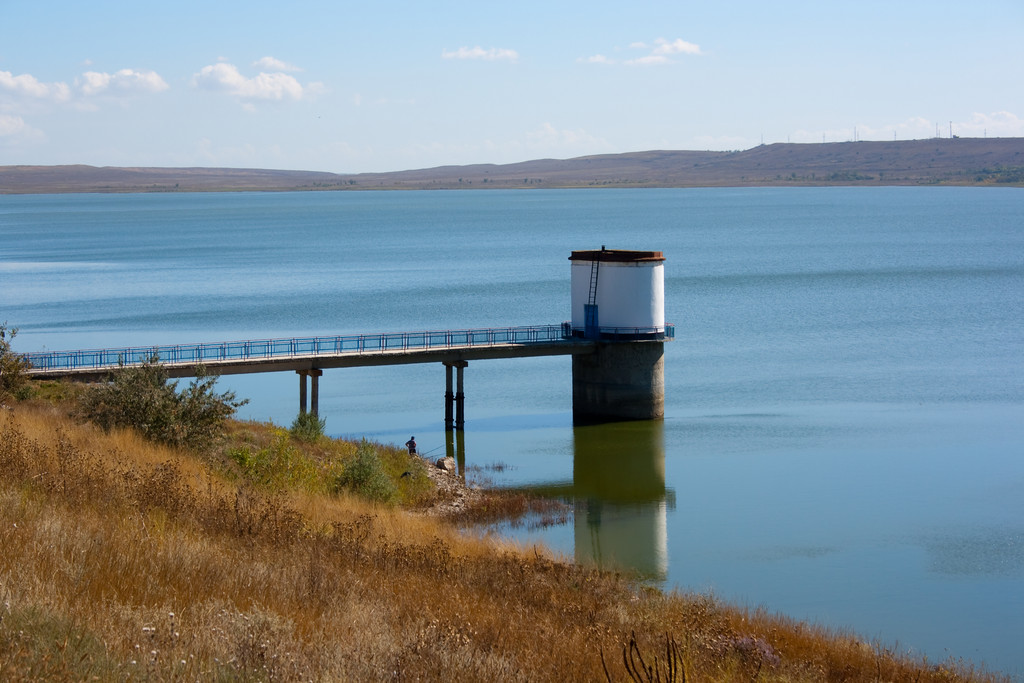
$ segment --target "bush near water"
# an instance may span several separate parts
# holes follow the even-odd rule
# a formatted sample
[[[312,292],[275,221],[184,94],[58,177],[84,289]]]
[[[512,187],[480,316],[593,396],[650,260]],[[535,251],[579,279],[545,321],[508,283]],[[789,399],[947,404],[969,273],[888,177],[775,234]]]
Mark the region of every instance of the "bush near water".
[[[10,328],[5,321],[0,326],[0,404],[10,398],[25,397],[24,391],[27,381],[24,372],[27,368],[27,363],[17,354],[12,350],[12,343],[18,332],[17,328]]]
[[[130,428],[138,430],[147,438],[156,442],[202,450],[210,448],[220,436],[223,422],[240,407],[246,404],[248,400],[237,400],[233,392],[217,393],[214,389],[217,377],[207,376],[203,368],[199,367],[199,375],[181,393],[177,389],[178,382],[170,382],[167,373],[154,357],[141,365],[125,367],[113,374],[108,382],[92,386],[82,394],[78,404],[78,411],[81,416],[107,430],[115,428]]]
[[[860,638],[765,613],[730,607],[709,596],[662,592],[620,575],[580,567],[542,552],[458,532],[453,526],[416,512],[430,506],[434,492],[419,460],[394,447],[321,438],[311,440],[274,425],[221,419],[215,437],[199,449],[169,441],[145,426],[82,422],[90,398],[66,398],[89,392],[46,383],[0,412],[0,680],[199,680],[820,681],[907,681],[1002,680],[959,661],[935,663],[900,655]],[[212,391],[212,383],[202,395],[232,404],[235,399]]]

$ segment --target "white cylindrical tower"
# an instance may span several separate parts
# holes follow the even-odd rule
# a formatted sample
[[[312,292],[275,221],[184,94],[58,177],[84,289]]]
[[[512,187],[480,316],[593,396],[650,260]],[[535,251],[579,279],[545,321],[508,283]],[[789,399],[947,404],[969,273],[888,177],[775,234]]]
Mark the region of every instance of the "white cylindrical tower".
[[[658,251],[609,250],[603,247],[599,250],[571,252],[571,335],[595,341],[593,353],[573,355],[573,413],[575,424],[624,420],[662,419],[664,415],[664,341],[666,337],[664,314],[664,255]]]
[[[664,298],[664,255],[659,251],[608,250],[602,246],[601,250],[573,251],[569,259],[571,263],[571,328],[574,336],[622,340],[663,338],[665,333]]]

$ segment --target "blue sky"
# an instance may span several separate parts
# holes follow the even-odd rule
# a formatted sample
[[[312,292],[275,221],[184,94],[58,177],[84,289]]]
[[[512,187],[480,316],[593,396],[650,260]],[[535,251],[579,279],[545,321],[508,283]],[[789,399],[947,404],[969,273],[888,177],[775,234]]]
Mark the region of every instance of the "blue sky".
[[[374,2],[85,2],[0,0],[0,164],[249,167],[353,172],[399,170],[451,164],[494,163],[658,149],[746,149],[762,143],[913,139],[954,134],[966,137],[1024,136],[1024,4],[1023,0],[839,2],[647,1]]]

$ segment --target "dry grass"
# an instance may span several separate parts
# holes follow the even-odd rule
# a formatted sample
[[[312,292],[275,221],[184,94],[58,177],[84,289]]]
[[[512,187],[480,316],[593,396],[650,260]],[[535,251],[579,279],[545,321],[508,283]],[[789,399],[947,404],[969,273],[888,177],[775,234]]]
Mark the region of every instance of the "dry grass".
[[[440,521],[317,492],[259,488],[223,476],[206,461],[144,442],[128,432],[107,433],[71,422],[54,409],[18,405],[0,415],[0,680],[523,680],[572,680],[811,681],[907,681],[994,680],[961,665],[936,666],[901,658],[858,639],[770,615],[733,609],[705,596],[664,594],[611,575],[574,566],[532,549],[524,550],[462,535]]]

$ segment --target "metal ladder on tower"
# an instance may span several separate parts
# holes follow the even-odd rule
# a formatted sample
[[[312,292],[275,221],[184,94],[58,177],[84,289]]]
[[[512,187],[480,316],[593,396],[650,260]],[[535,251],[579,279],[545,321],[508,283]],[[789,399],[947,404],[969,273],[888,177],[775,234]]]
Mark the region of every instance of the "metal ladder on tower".
[[[598,256],[593,260],[592,265],[588,301],[584,308],[584,334],[585,338],[592,339],[598,338],[600,333],[598,312],[598,308],[596,299],[600,267],[600,257]],[[602,246],[602,253],[605,249],[604,244]]]

